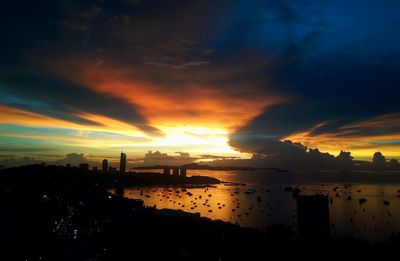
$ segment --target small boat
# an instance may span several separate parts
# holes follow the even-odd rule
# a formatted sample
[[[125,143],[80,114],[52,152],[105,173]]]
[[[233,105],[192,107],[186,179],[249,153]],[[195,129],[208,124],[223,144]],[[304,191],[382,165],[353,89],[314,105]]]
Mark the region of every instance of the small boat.
[[[364,198],[360,198],[359,200],[359,204],[362,204],[366,202],[368,200]],[[363,211],[364,211],[364,210],[363,209]]]
[[[256,192],[256,190],[254,189],[249,188],[247,189],[246,189],[245,193],[247,194],[251,194]]]

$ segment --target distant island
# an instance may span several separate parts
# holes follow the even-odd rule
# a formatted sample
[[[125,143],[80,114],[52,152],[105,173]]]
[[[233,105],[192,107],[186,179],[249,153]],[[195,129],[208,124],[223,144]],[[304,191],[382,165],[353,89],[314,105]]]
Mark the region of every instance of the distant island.
[[[278,172],[287,172],[287,170],[282,169],[278,168],[266,167],[257,167],[235,166],[215,166],[205,165],[196,163],[192,163],[190,164],[185,164],[181,166],[189,170],[205,170],[226,171],[232,171],[230,170],[237,171],[251,171],[259,169],[270,170]],[[144,169],[151,170],[169,168],[173,167],[172,166],[166,165],[154,165],[150,166],[143,166],[133,167],[129,169],[136,170]]]
[[[187,176],[164,175],[160,173],[147,172],[143,173],[139,172],[126,172],[122,173],[117,171],[111,172],[104,172],[96,170],[90,170],[86,168],[69,166],[55,166],[53,165],[47,166],[43,164],[42,165],[36,164],[38,165],[31,165],[0,170],[3,172],[8,173],[16,173],[16,175],[21,172],[26,172],[34,174],[39,173],[43,175],[47,175],[56,174],[62,176],[78,177],[82,179],[90,181],[94,184],[100,184],[103,186],[110,188],[114,188],[115,186],[123,184],[124,187],[141,186],[203,186],[219,184],[222,182],[214,177],[200,176],[193,176],[185,177]]]

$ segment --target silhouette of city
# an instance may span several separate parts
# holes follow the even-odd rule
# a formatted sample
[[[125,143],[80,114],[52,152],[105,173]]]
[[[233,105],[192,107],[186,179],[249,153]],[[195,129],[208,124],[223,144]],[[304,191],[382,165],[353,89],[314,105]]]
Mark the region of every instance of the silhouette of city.
[[[283,224],[271,225],[261,230],[245,228],[228,222],[218,221],[203,217],[199,213],[187,212],[177,209],[160,209],[155,206],[146,206],[141,198],[133,199],[128,196],[126,191],[132,188],[154,187],[153,194],[145,197],[155,196],[156,187],[161,187],[171,195],[170,188],[174,187],[174,193],[186,193],[187,197],[194,197],[193,205],[197,199],[201,202],[202,195],[193,196],[196,190],[205,189],[205,199],[209,188],[217,185],[237,187],[231,195],[237,195],[245,184],[226,182],[211,177],[190,175],[190,170],[214,170],[210,167],[202,165],[164,166],[149,166],[154,172],[138,172],[126,171],[127,154],[121,152],[119,162],[119,169],[110,166],[107,159],[103,159],[101,171],[96,167],[90,168],[88,163],[80,163],[77,167],[70,164],[63,166],[40,164],[2,169],[0,173],[2,178],[1,188],[4,213],[1,218],[2,232],[1,242],[5,247],[1,255],[7,258],[24,258],[85,260],[94,256],[104,260],[131,257],[148,259],[169,258],[188,259],[240,258],[265,256],[265,250],[268,249],[268,256],[280,259],[306,257],[311,250],[316,256],[325,254],[328,250],[330,258],[338,258],[342,255],[366,258],[382,256],[380,249],[385,248],[385,254],[395,254],[399,236],[394,236],[383,244],[372,246],[365,242],[349,238],[333,237],[329,210],[333,199],[333,195],[326,194],[302,195],[302,190],[297,187],[285,187],[284,191],[291,193],[297,204],[296,225],[292,228]],[[375,153],[373,162],[367,165],[373,168],[392,170],[392,162],[388,163],[380,153]],[[258,194],[257,199],[258,204],[262,204],[263,196],[254,189],[244,187],[244,195]],[[235,170],[254,171],[250,168],[231,168]],[[284,175],[281,169],[272,169],[278,175]],[[229,168],[215,168],[214,171],[225,171]],[[364,204],[365,199],[359,198],[360,205]],[[220,210],[223,205],[218,203]]]

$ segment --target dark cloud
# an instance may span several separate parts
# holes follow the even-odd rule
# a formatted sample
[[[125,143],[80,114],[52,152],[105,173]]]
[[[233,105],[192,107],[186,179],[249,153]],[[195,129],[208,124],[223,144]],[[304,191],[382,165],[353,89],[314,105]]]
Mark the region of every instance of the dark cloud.
[[[198,156],[202,158],[200,159],[214,160],[231,159],[238,159],[241,157],[235,156],[230,156],[214,155],[207,154],[203,154]]]
[[[276,66],[272,68],[279,91],[290,94],[293,98],[289,103],[277,105],[269,108],[231,136],[230,144],[244,151],[253,152],[274,153],[287,145],[278,141],[297,132],[308,132],[312,136],[317,136],[323,134],[330,134],[342,137],[392,134],[399,133],[398,125],[388,125],[388,121],[382,121],[369,129],[367,122],[386,115],[399,120],[398,113],[400,109],[398,101],[400,94],[398,73],[400,72],[400,56],[398,50],[393,47],[392,42],[400,43],[399,37],[394,37],[395,27],[387,21],[367,21],[367,15],[382,12],[379,4],[368,3],[375,6],[375,10],[369,9],[367,14],[359,10],[351,3],[344,4],[332,3],[336,8],[331,10],[320,9],[322,27],[315,29],[307,20],[294,18],[301,15],[301,9],[296,10],[297,14],[291,14],[287,21],[297,28],[298,35],[304,35],[294,42],[292,37],[283,38],[283,52],[276,53]],[[340,23],[335,25],[332,20],[341,15],[344,20],[348,19],[347,15],[353,15],[355,21],[347,26]],[[358,122],[364,122],[364,126],[353,127],[350,132],[347,126]],[[353,25],[365,20],[364,27],[354,28]],[[342,35],[333,35],[332,31],[342,30]],[[345,13],[346,7],[355,12],[351,14]],[[384,13],[395,19],[394,13]],[[375,41],[366,39],[375,36]],[[318,3],[309,6],[319,7]]]
[[[50,160],[46,160],[40,159],[40,155],[36,155],[35,157],[25,157],[11,156],[2,160],[0,160],[0,164],[6,167],[11,167],[22,166],[32,164],[39,164],[43,162],[47,163],[49,165],[57,165],[64,166],[70,164],[73,166],[77,166],[81,163],[88,163],[92,166],[97,166],[101,164],[99,162],[88,159],[86,155],[81,153],[69,153],[64,157],[60,157],[53,155],[41,155],[47,158],[53,158]]]
[[[40,74],[28,73],[26,74],[18,73],[14,75],[9,74],[1,77],[0,81],[2,88],[0,91],[0,103],[9,106],[20,108],[29,111],[81,124],[94,125],[101,125],[102,123],[90,121],[78,115],[87,113],[100,115],[122,121],[130,124],[150,134],[157,135],[162,134],[159,130],[149,125],[144,117],[138,113],[134,106],[121,99],[108,94],[104,94],[93,91],[83,86],[52,76]]]
[[[229,161],[223,160],[218,163],[220,165],[226,164],[246,166],[269,167],[277,167],[292,170],[327,170],[350,169],[355,167],[351,152],[341,151],[336,157],[329,153],[323,153],[318,149],[308,148],[302,144],[297,142],[293,142],[289,140],[281,141],[273,139],[266,139],[264,136],[264,139],[253,138],[249,143],[249,138],[245,138],[242,143],[235,143],[231,144],[248,152],[250,151],[254,153],[252,158],[248,160],[233,160]],[[234,139],[233,142],[238,142],[238,139]]]
[[[42,162],[32,157],[10,157],[12,158],[8,158],[1,160],[0,161],[0,166],[9,167],[22,166],[32,164],[39,164]]]
[[[70,153],[66,155],[65,159],[62,159],[62,160],[70,162],[68,163],[74,162],[85,162],[88,160],[85,157],[85,155],[81,153],[82,154],[76,153]]]
[[[70,154],[66,154],[64,158],[61,158],[56,161],[54,161],[54,164],[62,165],[64,166],[68,164],[71,164],[71,166],[79,166],[79,164],[83,163],[87,163],[91,165],[96,165],[100,164],[98,162],[89,160],[85,154],[81,153],[68,153]]]
[[[64,27],[69,29],[74,30],[81,32],[86,32],[90,30],[91,29],[87,26],[79,24],[69,21],[64,21],[62,24]]]
[[[336,58],[324,57],[326,59],[307,63],[291,64],[281,71],[281,78],[287,88],[293,94],[297,92],[297,98],[288,104],[284,104],[270,108],[231,136],[233,140],[238,138],[242,141],[249,137],[249,140],[259,137],[258,142],[264,143],[264,137],[274,137],[277,141],[292,134],[313,129],[309,134],[313,136],[330,133],[335,134],[339,137],[377,135],[399,133],[399,125],[392,122],[400,122],[398,113],[400,109],[397,102],[400,92],[398,87],[400,83],[397,74],[400,70],[400,64],[387,64],[381,60],[378,65],[370,66],[354,63],[354,57],[340,60]],[[365,125],[351,128],[345,127],[361,121]],[[378,123],[368,128],[368,122],[371,123],[377,119],[381,119]],[[313,127],[322,124],[317,128]]]

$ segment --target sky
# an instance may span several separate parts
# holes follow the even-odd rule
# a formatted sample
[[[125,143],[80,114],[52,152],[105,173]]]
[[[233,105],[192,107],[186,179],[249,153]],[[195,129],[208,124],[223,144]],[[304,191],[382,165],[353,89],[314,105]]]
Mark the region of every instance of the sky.
[[[225,156],[247,158],[269,155],[289,155],[297,144],[335,155],[342,150],[350,151],[355,159],[370,159],[377,150],[390,157],[400,157],[400,35],[398,31],[400,2],[395,0],[377,1],[301,0],[297,1],[271,0],[258,1],[110,0],[71,1],[67,0],[45,0],[41,1],[3,1],[0,15],[0,158],[8,160],[22,159],[51,160],[69,155],[84,155],[94,160],[116,156],[123,149],[131,159],[145,159],[149,151],[159,151],[163,154],[207,160]]]

